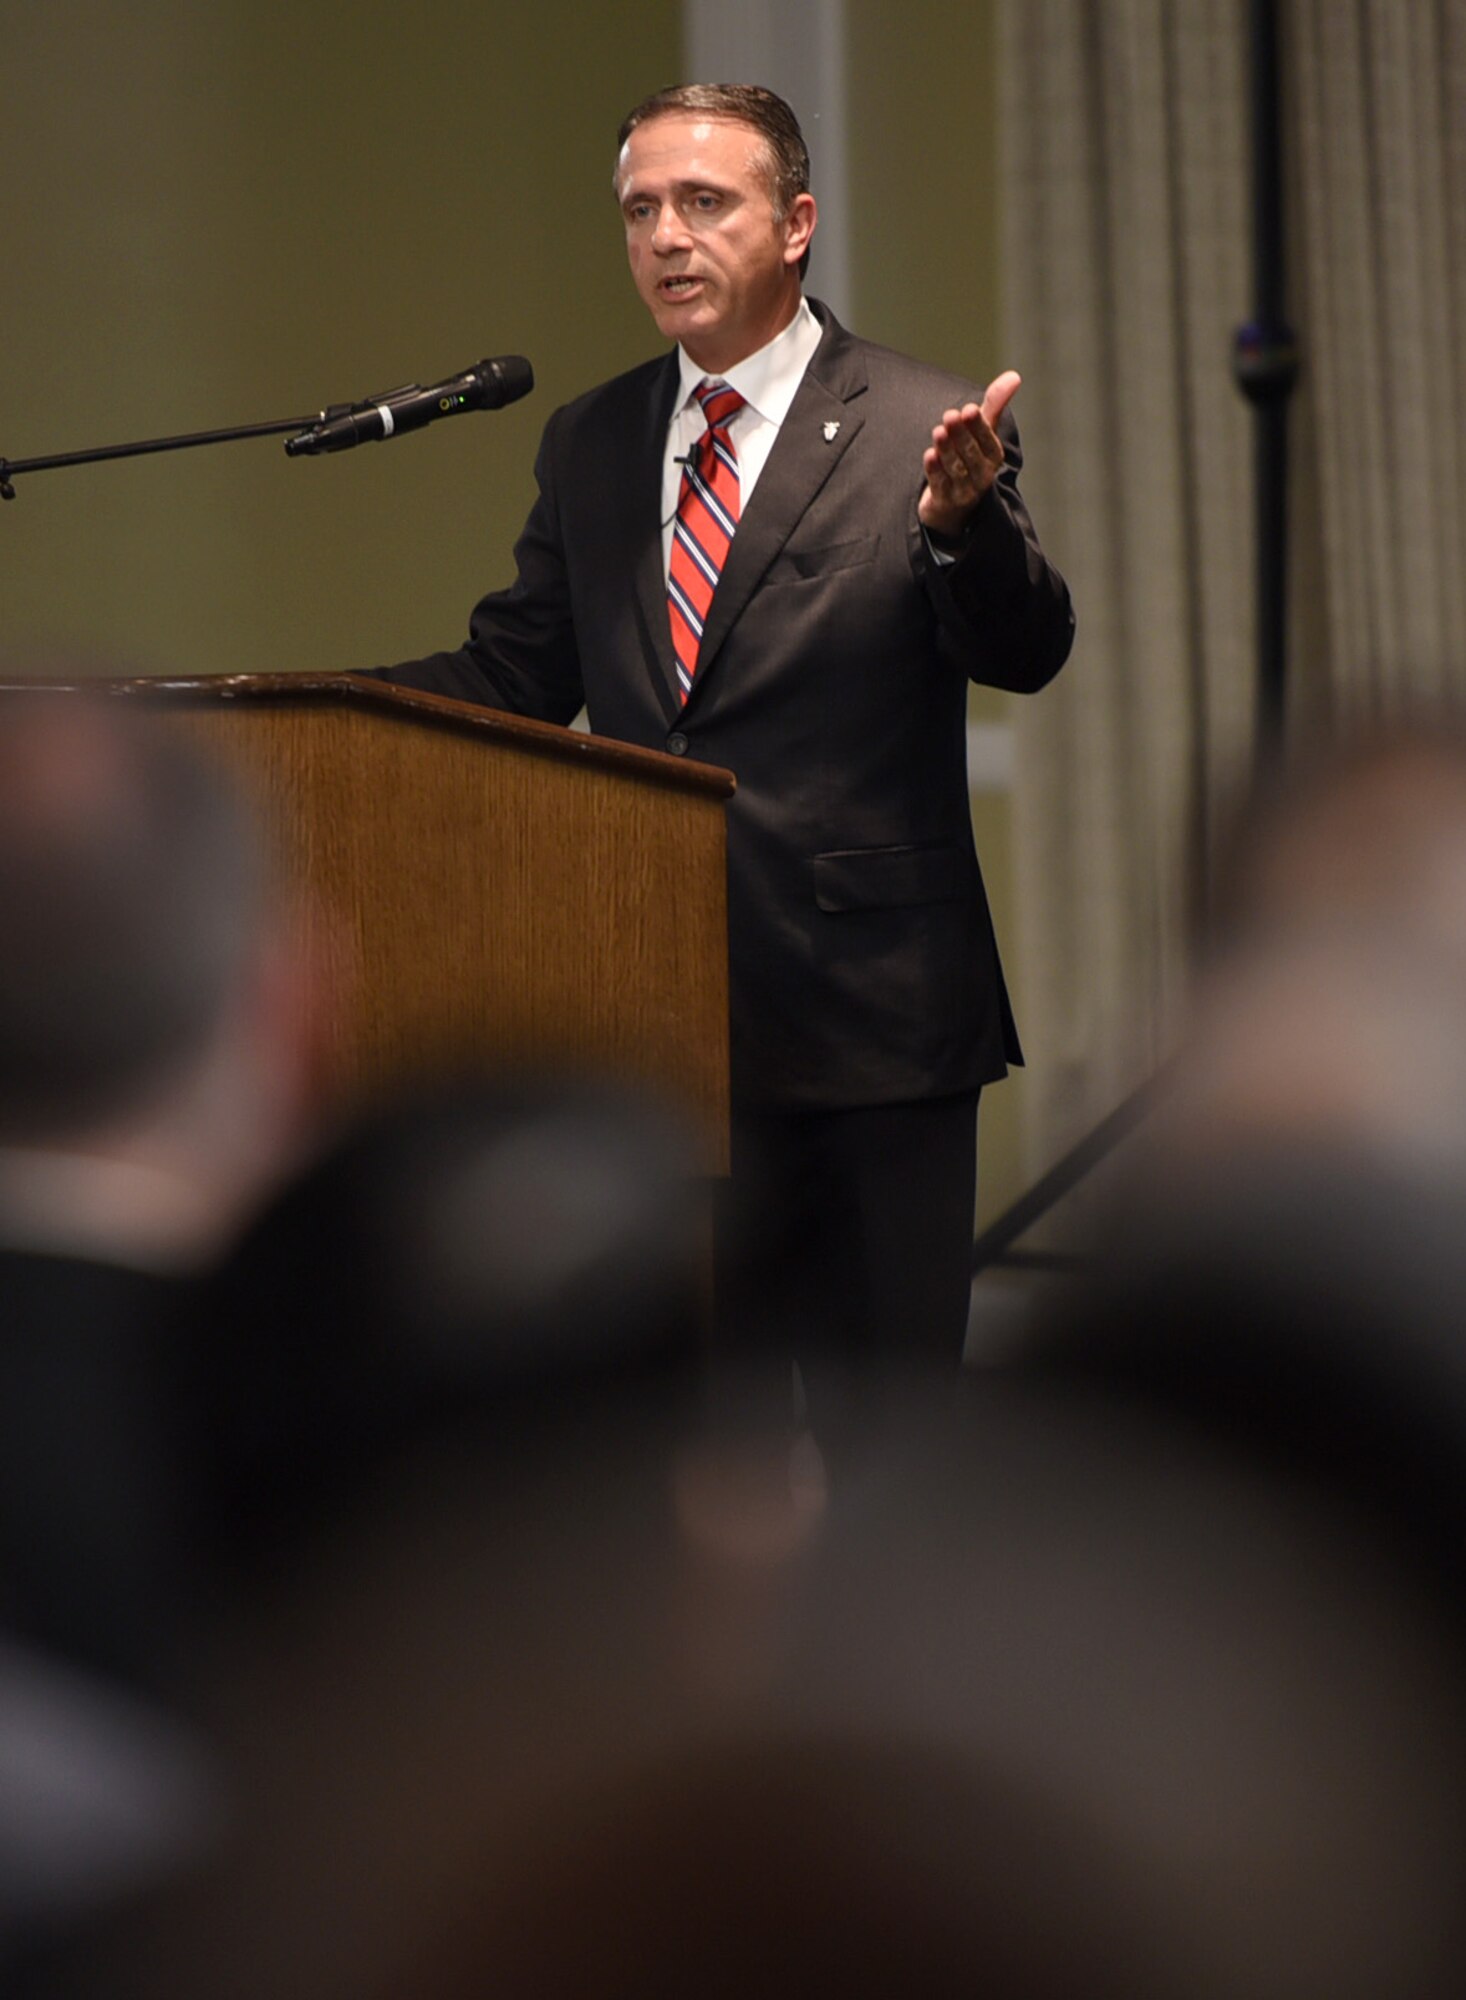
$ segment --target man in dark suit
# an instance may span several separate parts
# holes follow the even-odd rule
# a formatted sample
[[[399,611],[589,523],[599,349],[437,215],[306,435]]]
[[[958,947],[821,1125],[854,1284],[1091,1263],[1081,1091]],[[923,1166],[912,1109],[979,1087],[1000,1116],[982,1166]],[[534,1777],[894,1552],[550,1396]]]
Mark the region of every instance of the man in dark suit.
[[[735,1191],[758,1185],[755,1226],[743,1245],[748,1297],[724,1284],[723,1305],[741,1339],[751,1323],[806,1344],[914,1346],[958,1356],[966,1323],[978,1089],[1020,1058],[971,833],[964,756],[967,681],[1030,692],[1048,681],[1068,656],[1073,624],[1066,586],[1042,554],[1017,489],[1018,442],[1005,410],[1019,377],[976,386],[853,337],[801,291],[816,216],[803,137],[783,100],[753,86],[688,86],[651,97],[625,120],[615,178],[633,277],[672,353],[596,389],[551,417],[537,463],[540,495],[518,546],[516,583],[478,603],[465,647],[388,671],[397,681],[566,724],[584,704],[596,733],[733,769],[728,866]],[[683,485],[701,488],[731,539],[688,510]],[[737,393],[701,408],[711,382]]]
[[[219,772],[158,725],[112,701],[11,693],[0,707],[0,1628],[94,1668],[146,1677],[165,1648],[164,1619],[178,1604],[189,1521],[183,1462],[192,1446],[182,1400],[196,1333],[193,1283],[295,1161],[311,1097],[309,979],[273,890],[258,827]]]

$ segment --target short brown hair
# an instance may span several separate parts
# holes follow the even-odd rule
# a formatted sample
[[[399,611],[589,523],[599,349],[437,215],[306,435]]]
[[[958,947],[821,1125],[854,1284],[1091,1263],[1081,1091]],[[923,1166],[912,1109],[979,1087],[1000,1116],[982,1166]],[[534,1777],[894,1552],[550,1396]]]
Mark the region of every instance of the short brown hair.
[[[764,140],[769,191],[777,220],[783,221],[797,196],[810,190],[810,159],[795,112],[781,97],[761,86],[745,84],[688,84],[661,89],[637,105],[623,120],[617,136],[617,189],[619,194],[619,155],[631,133],[640,125],[665,115],[700,114],[746,125]]]

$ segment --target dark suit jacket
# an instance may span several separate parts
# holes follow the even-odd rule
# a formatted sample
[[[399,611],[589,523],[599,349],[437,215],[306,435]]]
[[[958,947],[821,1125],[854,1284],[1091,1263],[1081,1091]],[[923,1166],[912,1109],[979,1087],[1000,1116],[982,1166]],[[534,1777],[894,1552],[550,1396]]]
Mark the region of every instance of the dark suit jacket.
[[[0,1625],[86,1665],[144,1679],[159,1665],[172,1635],[167,1625],[184,1601],[189,1520],[185,1457],[193,1442],[185,1404],[187,1357],[198,1341],[192,1282],[86,1258],[0,1245]]]
[[[1068,655],[1074,625],[1065,583],[1042,555],[1017,488],[1017,435],[1005,425],[1008,462],[955,565],[936,566],[916,520],[922,453],[944,408],[982,394],[973,384],[853,337],[817,305],[825,331],[743,515],[712,606],[688,703],[677,706],[659,522],[664,447],[679,375],[675,353],[643,365],[558,410],[548,422],[537,464],[539,496],[517,548],[517,581],[477,604],[464,648],[387,671],[392,680],[565,724],[585,705],[595,733],[732,768],[739,786],[728,813],[733,1093],[743,1106],[846,1107],[959,1093],[1000,1075],[1019,1054],[971,831],[965,762],[967,680],[1027,692],[1045,685]]]

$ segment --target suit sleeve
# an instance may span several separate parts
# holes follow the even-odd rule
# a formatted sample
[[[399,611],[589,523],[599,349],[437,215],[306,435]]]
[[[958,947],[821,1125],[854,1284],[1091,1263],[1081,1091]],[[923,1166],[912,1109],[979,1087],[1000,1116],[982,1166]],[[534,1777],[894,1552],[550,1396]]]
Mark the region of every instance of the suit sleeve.
[[[571,722],[583,704],[580,663],[575,634],[568,574],[555,496],[559,411],[547,424],[535,465],[538,495],[515,548],[516,578],[507,589],[485,595],[472,611],[467,642],[456,650],[373,670],[375,678],[562,725]]]
[[[1017,484],[1023,458],[1016,428],[1006,412],[998,427],[1008,457],[1001,474],[976,511],[964,544],[954,563],[937,564],[918,530],[914,561],[935,610],[944,645],[974,682],[1016,692],[1036,692],[1057,674],[1071,651],[1075,621],[1067,585],[1043,553]]]

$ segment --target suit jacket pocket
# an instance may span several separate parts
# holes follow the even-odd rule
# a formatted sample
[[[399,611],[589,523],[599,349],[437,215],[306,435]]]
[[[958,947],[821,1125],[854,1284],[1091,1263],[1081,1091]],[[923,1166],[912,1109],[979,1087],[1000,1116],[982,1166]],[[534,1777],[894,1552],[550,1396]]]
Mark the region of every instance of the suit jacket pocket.
[[[821,577],[872,561],[879,548],[881,537],[877,534],[813,550],[784,550],[770,567],[765,580],[768,585]]]
[[[975,867],[970,852],[957,845],[916,845],[830,852],[813,857],[815,900],[821,910],[833,913],[920,905],[964,900],[973,892]]]

